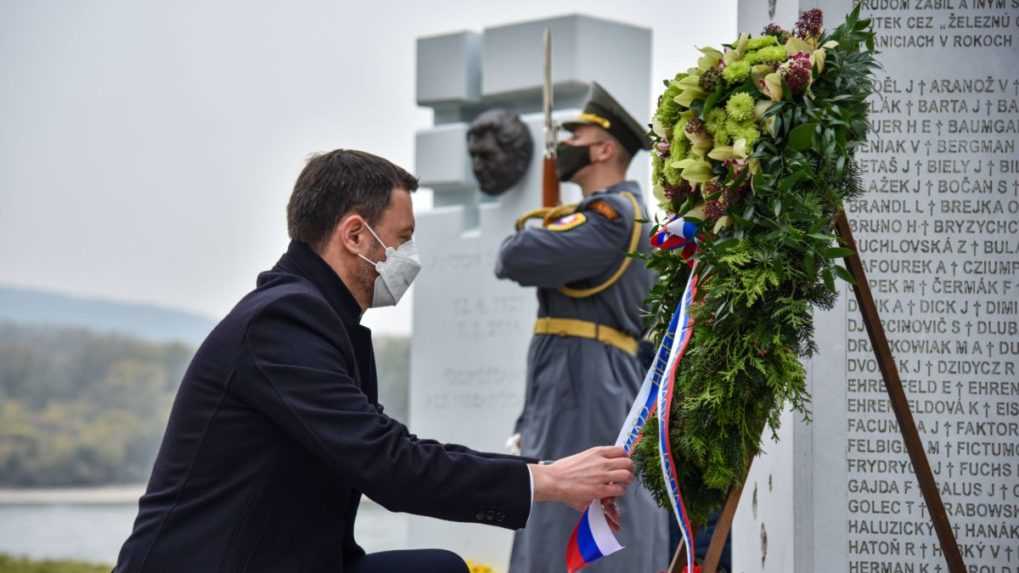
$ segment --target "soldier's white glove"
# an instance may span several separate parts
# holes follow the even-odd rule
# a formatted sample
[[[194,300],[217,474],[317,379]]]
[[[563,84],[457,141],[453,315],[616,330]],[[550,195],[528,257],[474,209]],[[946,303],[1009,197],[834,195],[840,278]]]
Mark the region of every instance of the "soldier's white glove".
[[[505,446],[511,455],[521,455],[521,433],[515,433],[506,440]]]

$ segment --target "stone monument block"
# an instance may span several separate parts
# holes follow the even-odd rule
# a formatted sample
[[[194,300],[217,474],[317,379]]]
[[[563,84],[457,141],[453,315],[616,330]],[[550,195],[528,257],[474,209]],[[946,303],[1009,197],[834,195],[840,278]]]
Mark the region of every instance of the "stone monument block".
[[[475,102],[480,98],[480,35],[475,32],[467,31],[456,33],[417,39],[417,69],[428,73],[418,73],[416,79],[417,103],[423,106]]]
[[[995,573],[1019,572],[1019,310],[1019,4],[1013,1],[915,0],[863,0],[863,16],[873,20],[882,69],[876,72],[869,141],[857,154],[867,193],[845,207],[917,425],[968,570]],[[787,413],[778,445],[765,436],[765,454],[755,462],[737,513],[733,542],[735,572],[813,572],[944,571],[944,560],[886,393],[852,290],[845,286],[836,308],[814,316],[820,353],[808,363],[808,387],[813,397],[813,423],[808,425]],[[757,34],[771,19],[787,28],[803,9],[822,8],[827,29],[838,25],[852,6],[851,1],[740,1],[739,31]]]
[[[415,136],[415,155],[416,175],[419,179],[420,185],[437,192],[473,190],[476,185],[470,163],[470,157],[465,153],[449,153],[448,150],[458,148],[466,138],[468,124],[458,122],[418,131]]]
[[[557,18],[486,28],[482,41],[482,94],[493,101],[538,91],[540,105],[540,88],[542,84],[543,34],[546,27],[550,29],[553,39],[552,76],[557,88],[556,99],[574,100],[573,106],[578,107],[590,81],[597,81],[607,88],[620,103],[629,110],[649,109],[649,82],[635,82],[619,81],[627,77],[650,77],[651,63],[651,35],[648,29],[583,15],[570,15]]]

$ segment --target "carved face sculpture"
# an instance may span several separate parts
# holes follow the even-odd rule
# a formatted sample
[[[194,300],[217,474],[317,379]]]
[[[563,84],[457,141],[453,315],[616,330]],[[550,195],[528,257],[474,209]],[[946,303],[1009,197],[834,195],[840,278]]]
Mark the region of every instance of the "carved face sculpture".
[[[467,133],[467,148],[471,157],[473,170],[481,191],[488,195],[497,196],[514,186],[527,171],[533,152],[533,142],[527,127],[516,114],[500,109],[493,109],[480,114],[472,123]]]

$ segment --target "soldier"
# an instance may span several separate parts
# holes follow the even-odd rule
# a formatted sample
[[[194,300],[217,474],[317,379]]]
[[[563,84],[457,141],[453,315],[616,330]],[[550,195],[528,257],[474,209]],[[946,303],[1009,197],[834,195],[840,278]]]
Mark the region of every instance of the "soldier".
[[[525,404],[511,439],[524,455],[550,461],[595,445],[613,443],[645,374],[637,355],[639,339],[643,331],[641,309],[653,281],[653,274],[638,260],[625,256],[628,252],[649,250],[647,217],[638,183],[624,178],[634,154],[651,147],[643,127],[598,84],[594,82],[581,116],[563,125],[572,135],[557,146],[557,173],[560,180],[579,184],[584,196],[579,204],[533,211],[517,221],[517,233],[504,240],[497,259],[496,276],[537,288],[539,309],[529,353]],[[628,573],[660,571],[668,565],[667,513],[656,505],[646,490],[638,485],[631,488],[620,502],[621,518],[619,540],[627,549],[592,565],[591,571]],[[564,550],[580,515],[566,508],[536,506],[526,528],[515,533],[510,569],[514,573],[564,572]],[[528,219],[542,217],[543,225],[524,226]]]

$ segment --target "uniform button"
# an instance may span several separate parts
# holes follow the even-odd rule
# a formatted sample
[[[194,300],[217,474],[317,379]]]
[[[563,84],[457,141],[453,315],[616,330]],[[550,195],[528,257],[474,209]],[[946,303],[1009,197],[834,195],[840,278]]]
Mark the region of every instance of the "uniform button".
[[[476,519],[480,521],[483,521],[485,518],[485,514],[482,512],[478,512],[475,516]]]

